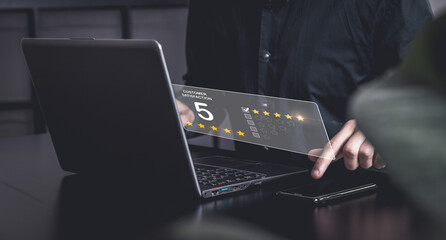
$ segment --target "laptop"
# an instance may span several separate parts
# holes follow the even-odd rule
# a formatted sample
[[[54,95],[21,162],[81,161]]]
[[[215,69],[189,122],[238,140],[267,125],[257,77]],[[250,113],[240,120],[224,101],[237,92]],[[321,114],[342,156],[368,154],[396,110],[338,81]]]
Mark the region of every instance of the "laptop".
[[[292,166],[238,159],[226,156],[208,156],[192,159],[185,134],[178,113],[172,86],[160,43],[154,40],[97,40],[90,38],[78,38],[74,39],[22,39],[23,51],[38,98],[61,168],[67,171],[82,174],[125,176],[137,174],[143,174],[164,188],[174,191],[178,189],[188,189],[200,197],[207,198],[244,190],[251,186],[282,177],[307,171],[305,169]]]

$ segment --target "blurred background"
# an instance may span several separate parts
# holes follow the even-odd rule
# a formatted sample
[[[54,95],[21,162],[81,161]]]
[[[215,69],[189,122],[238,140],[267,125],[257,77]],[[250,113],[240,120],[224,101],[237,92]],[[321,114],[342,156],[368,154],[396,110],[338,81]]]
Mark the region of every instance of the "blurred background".
[[[26,37],[55,37],[59,38],[76,37],[139,39],[155,39],[162,43],[172,82],[182,84],[182,76],[186,73],[185,52],[185,38],[189,0],[41,0],[0,0],[0,138],[42,133],[47,130],[31,86],[25,62],[20,49],[20,39]],[[430,0],[435,17],[446,10],[446,0]],[[206,139],[191,140],[200,145],[208,145],[214,143]],[[224,148],[231,149],[230,143],[219,143]]]

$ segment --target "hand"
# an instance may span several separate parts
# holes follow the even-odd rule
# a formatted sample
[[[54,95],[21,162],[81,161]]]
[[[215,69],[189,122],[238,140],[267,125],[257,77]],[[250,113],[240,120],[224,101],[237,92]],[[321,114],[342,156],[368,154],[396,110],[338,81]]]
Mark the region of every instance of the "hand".
[[[352,170],[356,170],[359,166],[365,169],[371,168],[373,166],[378,169],[384,168],[385,164],[379,154],[375,154],[375,149],[365,137],[362,132],[357,129],[355,120],[350,120],[345,123],[341,130],[330,140],[330,144],[327,144],[324,149],[314,149],[309,152],[309,159],[315,163],[311,173],[311,176],[315,179],[321,178],[332,161],[333,153],[335,157],[335,161],[343,157],[344,157],[344,164],[347,169]]]
[[[178,100],[176,100],[177,107],[179,112],[183,128],[184,127],[187,125],[187,122],[192,122],[195,120],[195,116],[192,110],[186,105],[180,101]]]

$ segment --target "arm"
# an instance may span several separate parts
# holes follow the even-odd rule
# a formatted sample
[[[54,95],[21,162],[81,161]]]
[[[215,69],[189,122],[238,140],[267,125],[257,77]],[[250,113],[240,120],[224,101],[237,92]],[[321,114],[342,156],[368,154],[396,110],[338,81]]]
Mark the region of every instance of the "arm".
[[[384,0],[385,5],[377,14],[375,25],[373,50],[374,58],[373,69],[370,75],[373,78],[382,74],[388,69],[398,64],[402,58],[408,46],[418,31],[432,16],[429,4],[426,0]],[[330,141],[331,148],[329,144],[325,149],[313,150],[311,151],[320,151],[315,154],[322,157],[309,157],[315,164],[311,173],[312,177],[316,179],[321,178],[332,161],[330,157],[332,148],[337,160],[344,157],[344,166],[350,170],[354,170],[359,167],[366,168],[374,167],[379,169],[385,167],[385,164],[378,153],[377,155],[374,148],[366,138],[362,132],[357,128],[355,120],[349,120],[343,127]]]

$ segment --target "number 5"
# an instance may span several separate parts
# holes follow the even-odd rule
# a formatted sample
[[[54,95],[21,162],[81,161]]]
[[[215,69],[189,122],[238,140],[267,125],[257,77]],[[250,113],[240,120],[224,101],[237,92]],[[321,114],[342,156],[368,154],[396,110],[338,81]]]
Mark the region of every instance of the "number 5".
[[[208,121],[212,121],[214,118],[213,114],[208,110],[200,107],[207,107],[208,105],[204,103],[196,102],[194,104],[199,116],[200,117],[204,120]],[[205,112],[208,116],[206,117],[199,113],[201,112]]]

